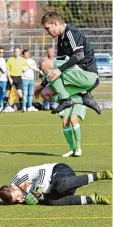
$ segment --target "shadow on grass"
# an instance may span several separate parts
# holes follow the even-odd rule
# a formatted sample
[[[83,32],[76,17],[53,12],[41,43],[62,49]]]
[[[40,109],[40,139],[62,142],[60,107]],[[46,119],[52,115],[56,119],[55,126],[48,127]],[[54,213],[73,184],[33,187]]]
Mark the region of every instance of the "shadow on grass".
[[[23,152],[17,151],[0,151],[0,153],[5,153],[14,155],[12,154],[19,154],[32,155],[37,155],[50,156],[59,156],[61,155],[52,154],[44,152],[31,152],[23,151],[25,152],[21,151]]]
[[[5,153],[13,155],[17,154],[21,154],[22,156],[22,154],[29,155],[34,155],[38,156],[36,155],[49,156],[55,156],[59,157],[57,156],[61,157],[61,155],[52,154],[43,152],[28,152],[24,151],[26,152],[14,151],[0,151],[0,153]],[[81,175],[89,173],[94,173],[97,171],[85,170],[74,170],[75,173],[83,173]]]

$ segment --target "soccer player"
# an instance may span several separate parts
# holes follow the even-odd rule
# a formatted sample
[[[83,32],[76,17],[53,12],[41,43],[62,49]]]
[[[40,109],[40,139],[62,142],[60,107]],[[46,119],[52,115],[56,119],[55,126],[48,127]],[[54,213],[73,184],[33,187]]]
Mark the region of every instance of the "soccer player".
[[[7,88],[6,97],[4,99],[2,112],[4,110],[7,104],[8,100],[8,99],[10,96],[10,92],[13,85],[15,86],[17,93],[19,97],[19,100],[21,108],[22,110],[22,101],[23,103],[22,94],[22,80],[21,75],[22,77],[22,72],[27,69],[28,69],[29,65],[28,67],[27,61],[23,58],[21,56],[21,51],[20,47],[15,47],[14,50],[14,56],[10,57],[7,62],[8,79],[8,84]]]
[[[7,72],[6,61],[4,57],[4,49],[1,45],[0,50],[0,86],[1,90],[0,99],[0,109],[1,111],[3,102],[6,92],[7,80],[8,80],[7,76]]]
[[[63,132],[66,140],[69,146],[70,150],[70,151],[64,154],[63,153],[63,157],[69,157],[73,156],[80,157],[82,153],[81,146],[81,130],[80,125],[78,121],[78,117],[79,118],[82,120],[84,120],[86,112],[85,110],[85,106],[84,106],[80,104],[74,104],[73,107],[69,108],[67,108],[59,113],[59,115],[62,119]],[[43,97],[50,102],[51,102],[51,100],[57,103],[59,99],[58,95],[55,95],[55,93],[53,89],[49,86],[49,90],[47,85],[42,91],[40,91],[41,96]],[[43,91],[44,89],[44,93],[43,95]]]
[[[67,165],[62,163],[53,163],[51,164],[44,164],[39,166],[29,167],[22,170],[18,172],[9,185],[5,185],[0,188],[0,197],[5,203],[10,204],[21,203],[34,204],[38,204],[36,203],[47,205],[74,205],[97,204],[106,204],[106,205],[110,204],[109,200],[105,197],[103,197],[97,194],[93,194],[89,196],[85,196],[75,195],[74,194],[77,189],[78,188],[98,180],[112,179],[112,174],[109,170],[103,171],[97,173],[87,174],[79,176],[76,176],[75,172]]]
[[[82,155],[81,144],[81,129],[78,119],[79,121],[79,117],[82,120],[84,120],[86,112],[85,108],[86,107],[80,104],[74,104],[73,107],[69,108],[66,109],[60,112],[59,115],[60,116],[62,120],[63,132],[65,138],[69,146],[70,150],[70,151],[62,155],[64,157],[80,157]]]
[[[91,77],[92,82],[92,86],[91,89],[93,89],[98,85],[99,81],[97,73],[97,68],[94,56],[94,51],[86,37],[75,27],[72,25],[64,23],[64,22],[60,15],[56,12],[46,12],[44,16],[41,18],[41,22],[47,32],[53,37],[58,37],[57,54],[57,56],[64,57],[67,55],[71,58],[68,61],[54,69],[49,75],[49,82],[53,83],[54,88],[58,93],[62,90],[61,102],[54,112],[55,113],[57,113],[64,109],[69,107],[73,105],[73,103],[68,93],[65,89],[62,79],[63,75],[63,72],[68,69],[68,72],[69,72],[70,67],[76,65],[75,74],[68,73],[69,81],[68,82],[70,81],[70,83],[76,86],[75,81],[76,75],[80,82],[82,80],[82,76]],[[82,97],[84,104],[85,105],[95,110],[99,115],[101,112],[100,108],[98,105],[92,97],[88,92],[87,85],[86,88],[87,92],[84,96],[83,94]],[[94,77],[95,79],[92,78]]]
[[[57,67],[62,65],[67,60],[53,60],[47,59],[43,61],[41,65],[41,69],[45,75],[47,82],[48,80],[50,85],[53,88],[57,95],[58,93],[60,98],[61,99],[60,104],[57,108],[52,111],[52,113],[57,113],[61,111],[66,108],[68,108],[62,102],[62,98],[66,96],[65,95],[66,92],[68,95],[75,104],[81,104],[85,105],[84,100],[80,95],[77,95],[81,92],[83,92],[91,89],[95,82],[97,77],[97,75],[93,73],[89,76],[89,72],[87,72],[87,75],[80,72],[82,71],[80,70],[77,75],[75,70],[76,66],[74,66],[69,69],[68,69],[62,73],[62,81],[64,85],[63,86],[65,87],[65,94],[64,92],[61,86],[57,88],[58,83],[57,79],[54,81],[49,81],[49,77],[49,75],[52,69],[57,68]],[[41,85],[35,89],[35,96],[43,89],[43,83],[41,83]],[[46,89],[44,88],[47,92],[47,89],[49,90],[49,87],[46,88]],[[42,91],[44,96],[45,91]],[[62,108],[63,106],[63,109]]]
[[[23,58],[25,58],[26,59],[29,66],[29,68],[25,71],[22,73],[22,84],[23,100],[23,107],[22,112],[26,112],[26,110],[29,112],[36,111],[34,112],[39,111],[33,106],[32,105],[33,96],[34,92],[35,76],[34,72],[40,70],[37,67],[36,63],[34,59],[30,58],[30,54],[28,49],[24,49],[22,52]]]

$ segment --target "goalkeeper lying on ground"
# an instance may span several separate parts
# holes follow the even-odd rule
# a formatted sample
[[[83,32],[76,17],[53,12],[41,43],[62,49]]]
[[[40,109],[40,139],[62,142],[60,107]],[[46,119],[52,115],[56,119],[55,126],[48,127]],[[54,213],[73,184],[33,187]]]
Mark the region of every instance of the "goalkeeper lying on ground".
[[[54,163],[50,164],[44,164],[39,166],[29,167],[22,170],[18,172],[9,185],[5,185],[0,188],[0,197],[6,204],[25,203],[29,205],[41,204],[44,205],[74,205],[97,204],[104,204],[109,205],[110,203],[108,199],[97,194],[96,193],[89,196],[85,196],[75,195],[74,194],[77,188],[84,186],[82,185],[87,185],[92,182],[99,180],[112,179],[112,174],[109,170],[103,171],[97,173],[87,174],[79,176],[76,176],[75,172],[67,165],[62,163]]]

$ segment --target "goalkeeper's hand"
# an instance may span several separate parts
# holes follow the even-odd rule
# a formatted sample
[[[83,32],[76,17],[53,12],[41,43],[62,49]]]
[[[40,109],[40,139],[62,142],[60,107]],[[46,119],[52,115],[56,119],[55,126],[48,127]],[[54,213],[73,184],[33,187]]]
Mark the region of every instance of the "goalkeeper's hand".
[[[38,199],[36,198],[35,197],[32,193],[27,194],[24,198],[24,199],[26,203],[26,204],[30,205],[34,205],[38,204]]]

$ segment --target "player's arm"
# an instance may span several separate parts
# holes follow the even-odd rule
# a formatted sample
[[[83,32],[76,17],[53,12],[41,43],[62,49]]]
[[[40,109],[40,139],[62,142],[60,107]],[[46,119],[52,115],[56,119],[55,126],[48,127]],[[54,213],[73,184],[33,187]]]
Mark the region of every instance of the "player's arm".
[[[9,58],[6,64],[7,70],[7,74],[8,80],[11,85],[13,85],[13,81],[10,75],[11,63],[11,58]]]
[[[77,64],[84,58],[84,54],[83,49],[82,49],[75,51],[69,60],[65,63],[59,67],[59,70],[62,72],[71,67]]]
[[[79,30],[75,32],[76,31],[72,31],[70,30],[66,33],[68,41],[70,45],[70,47],[72,50],[73,54],[68,61],[59,67],[59,70],[62,72],[76,64],[77,64],[84,58],[84,54],[83,39],[82,35]]]
[[[6,65],[5,58],[3,63],[5,64],[0,64],[0,69],[1,73],[6,73],[7,69],[6,70]]]
[[[36,63],[32,58],[32,62],[29,64],[29,68],[35,71],[40,73],[41,76],[44,76],[44,73],[37,67]]]

